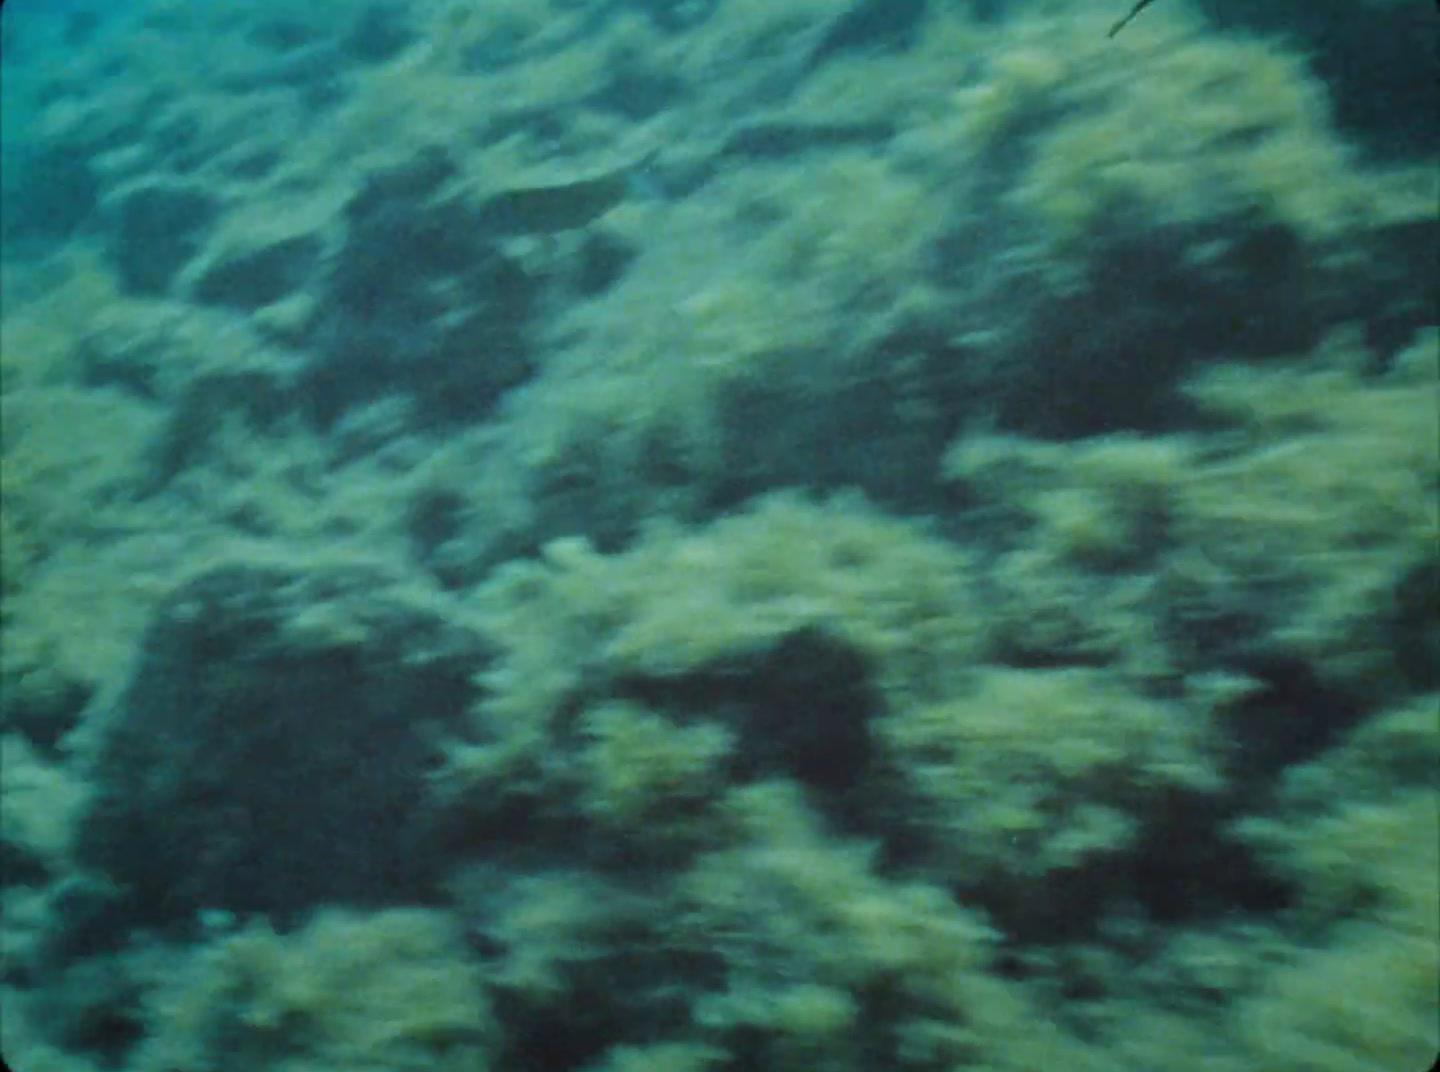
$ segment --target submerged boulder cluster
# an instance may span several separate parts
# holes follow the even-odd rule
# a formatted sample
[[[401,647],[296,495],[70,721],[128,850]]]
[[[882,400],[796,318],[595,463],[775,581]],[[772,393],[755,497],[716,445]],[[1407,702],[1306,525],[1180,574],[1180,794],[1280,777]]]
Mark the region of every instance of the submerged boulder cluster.
[[[1314,1072],[1417,1066],[1435,1049],[1435,950],[1440,428],[1432,144],[1406,137],[1373,96],[1411,85],[1401,73],[1334,73],[1357,46],[1407,57],[1440,29],[1401,3],[1352,5],[1343,42],[1315,4],[1289,22],[1218,0],[1170,0],[1106,36],[1125,11],[1086,2],[510,0],[481,4],[151,2],[5,23],[7,138],[0,223],[7,301],[0,327],[0,757],[3,761],[0,1029],[17,1068],[727,1072],[1091,1068]]]

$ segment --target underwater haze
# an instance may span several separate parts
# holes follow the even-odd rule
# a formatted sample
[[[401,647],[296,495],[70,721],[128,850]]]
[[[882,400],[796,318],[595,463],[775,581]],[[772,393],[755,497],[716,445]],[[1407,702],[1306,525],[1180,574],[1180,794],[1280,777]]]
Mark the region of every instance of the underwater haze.
[[[1086,1072],[1419,1072],[1436,1058],[1440,1012],[1440,353],[1436,7],[1401,0],[326,0],[8,0],[0,29],[0,1047],[16,1072]]]

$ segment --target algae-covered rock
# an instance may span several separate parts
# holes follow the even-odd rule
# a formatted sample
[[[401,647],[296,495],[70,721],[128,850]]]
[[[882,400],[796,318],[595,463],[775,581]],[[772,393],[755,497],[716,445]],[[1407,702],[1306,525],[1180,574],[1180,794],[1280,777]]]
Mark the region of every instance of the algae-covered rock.
[[[182,922],[203,909],[294,914],[322,901],[380,904],[413,899],[423,893],[438,861],[425,852],[420,806],[431,753],[424,728],[454,719],[465,707],[475,636],[444,617],[442,605],[367,566],[310,569],[253,565],[215,568],[176,590],[156,617],[127,687],[103,719],[92,759],[97,795],[81,826],[80,857],[131,888],[138,913],[151,922]]]
[[[449,803],[477,815],[486,831],[519,800],[552,814],[582,811],[609,824],[635,822],[640,843],[655,846],[654,831],[639,819],[656,812],[662,827],[688,814],[678,803],[708,804],[699,786],[783,775],[804,786],[847,822],[856,821],[857,795],[875,767],[874,722],[891,705],[946,688],[984,647],[983,629],[972,614],[966,556],[916,524],[882,516],[857,499],[815,503],[794,495],[776,495],[735,516],[695,531],[659,525],[629,552],[603,556],[582,540],[553,541],[538,559],[502,567],[477,593],[477,615],[496,642],[499,657],[480,675],[481,696],[464,731],[453,744],[438,790]]]
[[[371,173],[345,205],[341,243],[321,283],[310,343],[317,353],[305,377],[316,416],[327,423],[347,409],[395,392],[411,396],[432,416],[472,420],[484,417],[503,393],[531,375],[531,357],[525,335],[538,288],[515,261],[501,252],[481,210],[450,189],[461,171],[446,150],[432,146],[397,165]]]
[[[282,935],[260,921],[198,947],[148,999],[148,1033],[131,1066],[139,1072],[187,1072],[202,1068],[230,1072],[260,1068],[289,1072],[339,1068],[377,1072],[485,1072],[497,1034],[477,967],[466,958],[451,921],[442,913],[420,909],[394,909],[369,915],[331,909],[319,915],[297,932]]]

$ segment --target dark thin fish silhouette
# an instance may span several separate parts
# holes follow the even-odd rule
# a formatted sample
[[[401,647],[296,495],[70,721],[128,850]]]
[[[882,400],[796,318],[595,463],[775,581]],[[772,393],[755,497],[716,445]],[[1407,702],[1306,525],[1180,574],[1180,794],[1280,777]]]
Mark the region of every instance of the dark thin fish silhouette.
[[[1154,0],[1137,0],[1131,10],[1111,27],[1107,36],[1113,38],[1145,8],[1151,4]]]
[[[557,233],[586,226],[630,197],[658,196],[662,191],[659,181],[650,170],[659,153],[654,150],[635,163],[606,172],[562,183],[512,187],[489,196],[478,208],[478,226],[492,237]]]

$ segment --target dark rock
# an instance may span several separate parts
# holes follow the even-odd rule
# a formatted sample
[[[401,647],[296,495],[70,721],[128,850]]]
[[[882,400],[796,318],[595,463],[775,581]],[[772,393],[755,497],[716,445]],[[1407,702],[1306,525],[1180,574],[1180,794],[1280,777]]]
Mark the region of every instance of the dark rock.
[[[315,266],[320,252],[320,241],[313,236],[299,235],[247,250],[237,251],[218,260],[207,268],[195,284],[195,296],[202,301],[248,309],[252,309],[278,301],[303,288]]]
[[[94,758],[95,799],[81,824],[77,850],[82,861],[127,888],[142,923],[188,923],[205,908],[291,917],[322,901],[374,905],[423,899],[439,865],[421,819],[426,774],[433,759],[430,731],[462,716],[479,647],[470,632],[445,620],[426,601],[397,593],[393,579],[369,567],[336,568],[321,573],[238,566],[213,570],[178,590],[150,629],[131,681],[103,722]]]
[[[523,269],[494,245],[473,205],[445,189],[457,169],[439,150],[423,153],[407,164],[373,174],[345,209],[346,236],[321,289],[312,344],[320,355],[307,377],[307,398],[314,419],[327,426],[347,410],[394,394],[414,398],[423,416],[444,421],[483,419],[506,391],[529,379],[533,366],[525,334],[539,288]]]
[[[344,42],[343,51],[362,63],[377,64],[390,60],[411,43],[415,36],[413,30],[404,23],[401,14],[402,8],[377,3],[369,5],[361,13]]]
[[[81,229],[97,210],[100,186],[84,150],[64,146],[31,153],[16,151],[6,164],[16,169],[17,175],[6,177],[3,211],[3,232],[7,241],[33,239],[43,241],[63,241]]]
[[[197,187],[174,183],[156,182],[133,189],[121,197],[116,208],[110,244],[110,253],[123,287],[130,292],[145,295],[159,295],[169,288],[175,276],[200,250],[219,211],[213,198]]]

